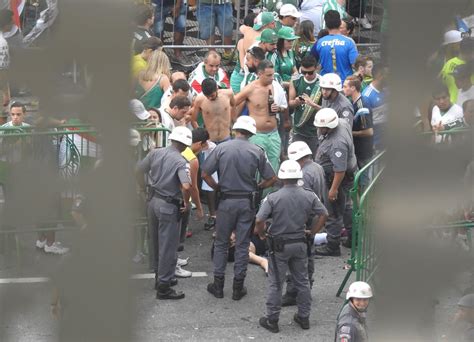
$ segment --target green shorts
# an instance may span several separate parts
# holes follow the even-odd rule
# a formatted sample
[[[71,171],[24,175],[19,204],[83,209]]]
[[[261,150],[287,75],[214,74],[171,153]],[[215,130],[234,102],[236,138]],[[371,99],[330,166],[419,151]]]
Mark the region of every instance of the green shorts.
[[[281,141],[280,136],[277,129],[273,130],[273,131],[265,133],[257,133],[250,138],[249,141],[263,148],[265,151],[269,160],[269,161],[275,172],[277,174],[279,169],[281,148]]]

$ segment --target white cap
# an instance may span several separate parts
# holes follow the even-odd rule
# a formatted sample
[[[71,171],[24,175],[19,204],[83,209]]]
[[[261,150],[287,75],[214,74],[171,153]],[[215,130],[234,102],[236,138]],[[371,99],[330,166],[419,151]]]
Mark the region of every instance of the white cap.
[[[280,16],[291,16],[297,18],[301,17],[301,14],[294,5],[290,4],[286,4],[282,5],[279,11]]]
[[[252,117],[248,116],[240,116],[236,121],[233,126],[232,128],[233,130],[240,129],[245,130],[255,135],[257,131],[256,127],[256,123],[254,119]]]
[[[133,129],[130,129],[130,139],[129,141],[131,146],[136,146],[140,143],[141,139],[140,134],[137,130]]]
[[[460,31],[454,30],[449,30],[451,31],[447,31],[444,35],[444,40],[442,45],[447,45],[449,44],[458,43],[462,41],[462,34]]]
[[[346,299],[348,300],[351,298],[369,298],[373,297],[372,289],[368,283],[360,281],[353,282],[350,286],[346,295]]]
[[[334,109],[330,108],[323,108],[317,112],[314,121],[314,126],[319,127],[325,127],[333,129],[334,128],[338,126],[338,123],[339,119],[337,113]]]
[[[129,102],[129,107],[131,112],[140,120],[146,120],[150,117],[150,113],[146,110],[142,102],[136,99],[134,99]]]
[[[288,148],[288,158],[291,160],[298,160],[306,156],[311,155],[312,155],[312,151],[306,143],[302,141],[298,141],[291,143]]]
[[[179,126],[175,128],[174,128],[170,135],[169,134],[169,139],[175,141],[179,142],[187,146],[191,146],[192,144],[192,132],[187,127],[183,126]]]
[[[334,73],[328,73],[320,77],[320,87],[323,88],[334,89],[339,92],[342,91],[342,82],[340,76]]]
[[[298,162],[293,160],[285,160],[280,166],[278,174],[278,178],[283,179],[301,179],[303,176],[301,168]]]

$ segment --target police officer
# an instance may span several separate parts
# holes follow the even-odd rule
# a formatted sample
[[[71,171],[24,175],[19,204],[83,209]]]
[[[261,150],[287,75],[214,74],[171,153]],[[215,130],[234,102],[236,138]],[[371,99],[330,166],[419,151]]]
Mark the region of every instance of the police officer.
[[[327,189],[325,181],[323,168],[318,164],[312,160],[312,151],[305,141],[297,141],[290,144],[288,151],[288,156],[289,160],[294,160],[298,162],[301,167],[303,175],[303,187],[315,193],[324,205],[327,201]],[[282,306],[287,306],[296,305],[297,292],[290,275],[287,279],[287,285],[286,292],[282,299]],[[308,240],[308,277],[310,281],[310,286],[312,288],[314,268],[314,260],[311,254],[312,250],[313,240]],[[310,226],[311,222],[307,225]]]
[[[149,176],[149,199],[147,213],[153,246],[155,275],[155,286],[158,299],[180,299],[185,297],[184,292],[178,292],[170,288],[177,282],[174,278],[177,259],[177,249],[179,241],[180,227],[180,216],[189,210],[190,204],[183,202],[183,194],[188,197],[191,186],[191,182],[189,174],[189,165],[181,154],[184,150],[192,144],[192,133],[187,127],[176,127],[170,135],[171,145],[167,147],[153,150],[137,165],[137,179],[142,190],[145,191],[144,173]]]
[[[232,299],[239,300],[246,295],[247,290],[244,286],[249,257],[248,250],[250,242],[250,233],[254,223],[256,200],[256,194],[259,189],[270,187],[276,180],[275,174],[269,162],[263,149],[247,140],[256,133],[256,122],[251,116],[240,116],[232,127],[235,133],[235,139],[220,144],[212,151],[202,166],[202,178],[214,189],[220,193],[216,221],[216,237],[213,261],[214,265],[214,282],[208,285],[207,290],[217,298],[223,298],[224,277],[228,256],[229,239],[234,229],[236,234],[233,291]],[[257,170],[264,180],[257,185],[256,178]],[[218,170],[219,184],[210,176]]]
[[[354,175],[357,169],[357,163],[354,150],[351,127],[347,121],[339,119],[337,114],[332,108],[322,108],[315,116],[314,124],[318,129],[318,133],[320,144],[316,156],[315,161],[323,167],[325,174],[326,182],[328,189],[328,201],[326,205],[329,212],[329,217],[326,225],[327,237],[328,241],[327,245],[316,249],[314,254],[326,256],[341,256],[340,241],[341,229],[344,224],[347,229],[351,229],[352,224],[351,211],[351,203],[348,191],[352,188]]]
[[[338,74],[333,73],[329,73],[324,75],[320,77],[320,84],[322,95],[322,108],[331,108],[335,110],[339,118],[343,119],[349,123],[352,128],[352,124],[353,126],[354,112],[353,106],[350,101],[345,95],[341,93],[342,89],[342,83],[341,79]]]
[[[467,323],[466,329],[462,329],[462,334],[459,340],[464,342],[470,341],[474,341],[474,294],[467,294],[460,299],[458,303],[458,308],[457,312],[455,316],[455,322],[460,322]]]
[[[368,341],[368,337],[366,323],[366,313],[369,303],[369,299],[373,297],[371,286],[365,282],[358,281],[351,284],[347,293],[346,298],[348,302],[343,308],[338,317],[335,340],[337,342],[363,342]]]
[[[278,322],[281,308],[282,283],[289,267],[297,293],[298,312],[294,316],[294,321],[304,329],[309,329],[309,317],[311,309],[311,296],[308,275],[308,259],[305,234],[312,236],[322,228],[327,217],[327,211],[314,192],[305,189],[297,184],[303,176],[300,165],[296,161],[288,160],[282,163],[279,170],[278,177],[283,181],[283,187],[276,192],[269,194],[264,200],[256,218],[256,233],[263,239],[267,239],[271,254],[267,284],[266,316],[259,319],[260,326],[274,333],[279,332]],[[305,230],[307,222],[317,215],[320,216],[309,229]],[[272,217],[272,223],[266,235],[264,229],[266,220]]]

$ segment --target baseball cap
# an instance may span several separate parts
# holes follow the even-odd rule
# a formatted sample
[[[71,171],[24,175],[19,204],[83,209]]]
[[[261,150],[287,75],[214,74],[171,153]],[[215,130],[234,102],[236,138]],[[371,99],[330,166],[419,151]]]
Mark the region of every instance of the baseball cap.
[[[472,72],[472,67],[469,66],[471,65],[465,64],[461,64],[456,67],[451,74],[453,77],[458,78],[468,78],[471,76]]]
[[[279,12],[280,16],[291,16],[297,18],[298,18],[302,15],[301,14],[294,5],[290,4],[285,4],[283,5],[282,5]]]
[[[275,19],[272,12],[261,12],[255,19],[255,21],[253,27],[254,30],[260,30],[262,27],[267,25],[275,21]]]
[[[462,41],[462,34],[460,31],[454,30],[449,30],[451,31],[447,31],[444,35],[444,40],[442,45],[447,45],[449,44],[458,43]]]
[[[274,30],[272,29],[264,29],[261,34],[256,40],[260,41],[264,43],[268,43],[273,44],[277,43],[278,39],[278,37]]]
[[[294,33],[294,29],[290,27],[284,26],[278,31],[278,37],[287,40],[294,40],[299,38],[299,36],[296,36]]]
[[[150,117],[150,113],[146,110],[142,102],[136,99],[134,99],[130,101],[129,106],[131,112],[140,120],[146,120]]]

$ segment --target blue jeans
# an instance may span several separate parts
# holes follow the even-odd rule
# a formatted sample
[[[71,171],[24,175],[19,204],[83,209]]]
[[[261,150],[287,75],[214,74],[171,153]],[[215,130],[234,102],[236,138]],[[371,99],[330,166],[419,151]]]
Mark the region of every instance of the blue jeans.
[[[167,17],[171,16],[174,5],[163,5],[163,0],[157,0],[155,3],[155,14],[154,31],[157,36],[159,36],[162,34],[164,27],[164,23]],[[185,32],[186,24],[186,16],[187,4],[182,2],[179,14],[177,18],[175,18],[174,23],[173,32]]]
[[[219,4],[203,4],[199,3],[196,14],[199,22],[199,35],[201,39],[206,40],[215,34],[215,30],[216,22],[220,33],[225,37],[231,37],[233,32],[233,18],[232,5],[231,3]]]

